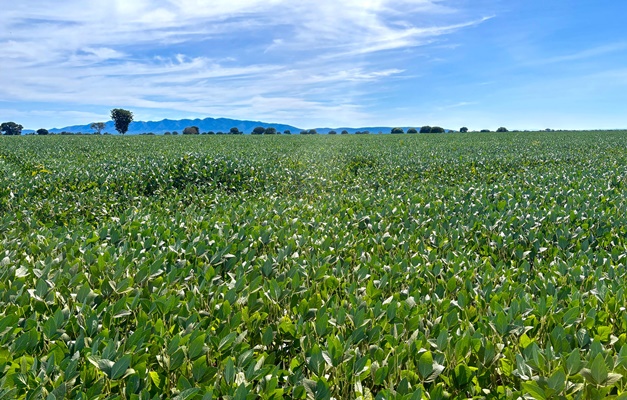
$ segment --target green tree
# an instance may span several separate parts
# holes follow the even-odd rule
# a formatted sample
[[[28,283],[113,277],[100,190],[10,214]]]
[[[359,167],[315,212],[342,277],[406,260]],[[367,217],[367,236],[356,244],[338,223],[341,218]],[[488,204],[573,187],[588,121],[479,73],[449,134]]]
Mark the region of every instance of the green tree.
[[[21,135],[22,130],[23,126],[14,122],[5,122],[0,125],[0,131],[4,132],[5,135]]]
[[[242,134],[237,127],[234,127],[230,129],[229,134],[233,135],[237,135]]]
[[[267,135],[273,135],[277,134],[277,132],[276,128],[272,127],[270,127],[264,130],[266,131],[264,133]]]
[[[35,132],[39,135],[48,135],[49,133],[50,132],[46,129],[43,128],[39,129]]]
[[[350,133],[346,130],[342,130],[341,133],[343,135],[349,134]]]
[[[171,132],[169,131],[167,131],[163,134],[166,135],[171,135]]]
[[[466,127],[462,127],[461,129],[460,127],[460,132],[462,133],[466,133],[468,132],[468,128]]]
[[[334,130],[331,130],[327,133],[330,135],[335,135],[338,133]]]
[[[317,129],[310,129],[307,133],[311,135],[312,134],[317,134],[319,133],[315,130]]]
[[[112,109],[111,112],[111,118],[115,124],[115,128],[120,134],[124,135],[128,130],[130,124],[133,120],[133,113],[130,111],[122,109]]]
[[[415,128],[409,128],[407,132],[409,134],[414,134],[418,133],[417,129]]]
[[[195,126],[192,126],[184,128],[183,133],[183,135],[198,135],[199,133],[199,128]]]
[[[423,126],[421,127],[419,132],[422,133],[431,133],[431,127],[429,126]]]
[[[285,130],[283,133],[283,134],[290,135],[291,135],[291,131],[289,130]]]
[[[91,129],[96,131],[96,134],[100,135],[103,129],[104,131],[105,127],[105,123],[103,122],[95,122],[89,125]]]
[[[391,134],[403,134],[405,133],[403,129],[399,127],[396,127],[391,129]]]
[[[499,127],[496,132],[508,132],[508,129],[504,127]]]
[[[258,126],[260,127],[255,127],[251,133],[253,135],[261,135],[265,133],[266,129],[264,127]]]
[[[431,128],[430,133],[445,133],[445,132],[444,128],[436,126],[435,126]]]
[[[489,132],[491,131],[488,129],[482,129],[480,132],[484,133]]]

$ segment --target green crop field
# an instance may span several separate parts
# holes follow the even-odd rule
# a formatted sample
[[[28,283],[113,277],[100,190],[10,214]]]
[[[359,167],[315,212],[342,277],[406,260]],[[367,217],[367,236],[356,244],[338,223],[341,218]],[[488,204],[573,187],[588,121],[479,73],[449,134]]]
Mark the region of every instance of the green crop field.
[[[228,136],[152,137],[83,136],[0,137],[0,397],[11,399],[306,399],[442,399],[446,398],[627,399],[627,132],[557,132],[489,134],[235,137]]]

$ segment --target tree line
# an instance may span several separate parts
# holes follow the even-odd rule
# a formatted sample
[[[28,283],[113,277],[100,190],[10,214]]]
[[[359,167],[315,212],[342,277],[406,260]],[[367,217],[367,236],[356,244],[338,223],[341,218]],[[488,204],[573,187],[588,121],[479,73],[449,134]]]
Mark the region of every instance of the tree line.
[[[130,124],[133,120],[133,113],[127,110],[117,108],[111,110],[111,118],[114,122],[116,131],[120,134],[124,135],[128,130]],[[406,133],[403,128],[397,127],[391,129],[390,134],[397,134],[438,133],[446,133],[445,129],[438,126],[423,126],[419,129],[409,128]],[[201,133],[197,125],[184,128],[182,135],[197,135],[201,134],[210,135],[241,135],[245,133],[234,127],[227,132],[220,131],[216,132],[210,131]],[[14,122],[5,122],[0,125],[0,131],[5,135],[21,135],[23,126]],[[273,127],[264,127],[258,126],[253,129],[251,135],[274,135],[281,134],[290,135],[293,133],[289,130],[284,130],[282,133]],[[100,135],[107,125],[103,122],[95,122],[90,124],[90,128],[94,130],[94,134]],[[303,135],[313,135],[318,134],[317,129],[309,129],[298,132]],[[41,128],[36,131],[36,135],[47,135],[51,133],[47,129]],[[495,132],[508,132],[508,128],[500,127]],[[461,127],[459,132],[464,133],[469,132],[468,127]],[[365,131],[356,131],[355,134],[371,134],[367,130]],[[179,135],[177,131],[168,132],[163,135]],[[336,135],[338,131],[330,130],[328,135]],[[343,130],[339,133],[343,135],[350,133],[346,130]],[[483,129],[479,132],[490,132],[490,129]],[[62,131],[61,135],[71,133]],[[456,132],[450,129],[449,132]],[[153,133],[145,133],[150,135]]]

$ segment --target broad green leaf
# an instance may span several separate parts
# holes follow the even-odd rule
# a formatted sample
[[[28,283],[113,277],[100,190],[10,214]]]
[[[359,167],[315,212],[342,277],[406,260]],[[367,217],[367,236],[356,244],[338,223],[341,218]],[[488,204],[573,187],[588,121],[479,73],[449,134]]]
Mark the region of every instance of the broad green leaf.
[[[126,354],[119,359],[111,368],[111,379],[115,380],[121,378],[125,374],[127,370],[130,366],[132,359],[132,355]]]
[[[421,355],[418,361],[418,371],[421,379],[426,380],[430,376],[433,371],[433,365],[434,363],[432,355],[430,351],[424,351]]]
[[[533,381],[528,381],[526,382],[522,382],[522,387],[525,392],[530,394],[534,399],[539,400],[546,400],[547,398],[545,391],[539,386],[537,382]]]
[[[234,382],[235,372],[235,368],[233,360],[229,356],[226,363],[224,372],[224,376],[226,381],[229,385],[233,383]]]
[[[273,343],[274,338],[274,334],[273,330],[271,326],[267,326],[263,333],[262,338],[262,342],[264,346],[268,346]]]
[[[205,353],[205,342],[206,336],[205,334],[201,334],[192,341],[189,346],[188,353],[190,360],[194,360],[201,356]]]

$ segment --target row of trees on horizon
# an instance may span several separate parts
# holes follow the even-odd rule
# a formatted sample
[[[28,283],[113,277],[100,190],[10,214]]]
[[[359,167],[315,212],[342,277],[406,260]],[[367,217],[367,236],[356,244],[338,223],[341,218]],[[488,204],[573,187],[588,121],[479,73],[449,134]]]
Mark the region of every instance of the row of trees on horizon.
[[[130,124],[133,120],[133,112],[122,109],[113,109],[111,112],[111,118],[114,122],[116,131],[123,135],[127,132]],[[444,133],[448,131],[443,128],[438,126],[423,126],[419,128],[409,128],[406,133],[403,128],[396,127],[391,129],[390,134],[397,134],[438,133]],[[184,128],[182,135],[197,135],[201,134],[214,135],[238,135],[245,134],[236,127],[231,128],[228,132],[224,132],[220,131],[216,132],[210,131],[201,133],[197,125]],[[0,130],[5,135],[22,135],[23,126],[14,122],[5,122],[0,125]],[[266,128],[259,126],[252,130],[251,135],[272,135],[283,134],[290,135],[293,133],[289,130],[284,130],[282,133],[272,126]],[[101,135],[106,126],[105,122],[95,122],[89,125],[95,135]],[[305,135],[318,134],[317,129],[311,129],[307,130],[302,130],[298,133]],[[46,129],[42,128],[32,134],[42,135],[52,134]],[[60,135],[80,135],[84,133],[61,132]],[[508,128],[500,127],[495,132],[508,132]],[[468,127],[461,127],[459,132],[464,133],[469,132]],[[356,131],[355,134],[370,134],[370,131]],[[178,131],[168,132],[163,135],[178,135]],[[330,130],[327,134],[332,135],[338,134],[337,130]],[[342,130],[339,134],[345,135],[350,133],[346,130]],[[484,129],[479,132],[490,132],[490,129]],[[154,135],[154,133],[144,133],[148,135]],[[452,129],[447,132],[457,132]],[[104,135],[111,134],[105,131]],[[384,132],[378,132],[380,135]]]
[[[246,133],[235,127],[226,132],[220,131],[212,131],[200,132],[199,128],[195,126],[191,126],[186,128],[180,133],[177,131],[167,131],[162,134],[164,135],[242,135]],[[90,133],[64,131],[57,133],[50,132],[49,130],[42,128],[26,135],[112,135],[108,132],[102,132],[106,126],[103,122],[93,123],[89,127],[95,131]],[[463,127],[459,131],[451,130],[446,130],[440,127],[434,127],[424,126],[419,129],[415,128],[410,128],[406,131],[402,128],[392,128],[389,134],[447,133],[454,133],[459,132],[463,133],[470,132],[467,128]],[[252,135],[289,135],[294,134],[289,130],[279,131],[273,127],[256,127],[249,133]],[[0,130],[5,135],[22,135],[23,126],[13,122],[2,123]],[[317,129],[311,129],[307,130],[302,130],[297,134],[306,135],[318,134]],[[345,135],[350,133],[346,130],[343,130],[339,133],[335,130],[331,130],[326,133],[332,135]],[[371,134],[372,132],[366,130],[353,132],[357,135]],[[509,132],[508,128],[500,127],[495,132]],[[472,132],[492,132],[486,128],[482,130]],[[147,132],[140,135],[156,135],[155,133]],[[384,134],[380,130],[377,134]]]

